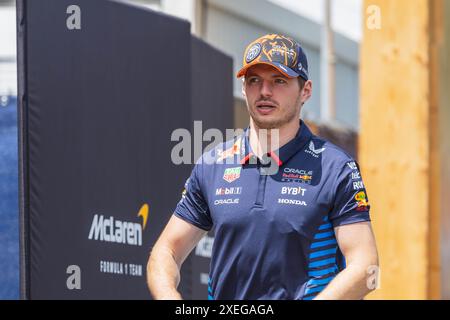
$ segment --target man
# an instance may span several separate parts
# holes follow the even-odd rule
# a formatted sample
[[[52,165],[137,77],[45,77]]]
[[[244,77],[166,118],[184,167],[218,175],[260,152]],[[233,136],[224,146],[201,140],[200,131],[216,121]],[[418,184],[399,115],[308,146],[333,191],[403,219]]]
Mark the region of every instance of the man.
[[[210,272],[209,299],[361,299],[374,288],[368,285],[371,270],[378,265],[378,257],[369,217],[369,204],[356,162],[338,147],[313,135],[303,121],[299,121],[301,108],[312,94],[312,83],[309,79],[307,59],[300,45],[292,39],[272,33],[262,37],[250,44],[245,51],[243,67],[236,76],[244,77],[243,90],[250,116],[250,126],[242,136],[207,154],[217,160],[212,164],[200,160],[194,168],[174,213],[153,249],[147,267],[148,284],[154,299],[182,299],[177,289],[180,279],[179,273],[182,263],[201,238],[214,227],[215,233]],[[263,129],[268,130],[267,139],[261,139]],[[271,148],[273,140],[277,140],[279,147]]]

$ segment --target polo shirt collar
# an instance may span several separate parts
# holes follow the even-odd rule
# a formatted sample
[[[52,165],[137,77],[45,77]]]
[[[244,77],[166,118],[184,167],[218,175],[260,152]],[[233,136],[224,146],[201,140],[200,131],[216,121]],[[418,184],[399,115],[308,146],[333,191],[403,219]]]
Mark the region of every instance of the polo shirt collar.
[[[303,148],[308,141],[312,138],[313,134],[304,122],[304,121],[300,119],[300,128],[294,138],[284,145],[278,150],[269,152],[267,156],[271,157],[276,163],[280,166],[287,162],[290,158]],[[250,128],[248,127],[245,131],[242,137],[241,144],[241,164],[244,165],[248,164],[250,162],[250,158],[255,157],[254,153],[251,150],[249,142],[249,138]]]

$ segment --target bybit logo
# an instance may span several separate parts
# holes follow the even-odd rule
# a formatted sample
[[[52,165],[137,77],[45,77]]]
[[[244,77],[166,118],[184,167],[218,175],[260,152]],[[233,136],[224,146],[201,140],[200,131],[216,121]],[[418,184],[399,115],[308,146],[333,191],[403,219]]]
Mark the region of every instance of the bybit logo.
[[[142,246],[142,234],[146,227],[148,216],[149,208],[148,204],[144,204],[139,211],[137,217],[142,217],[142,224],[117,220],[112,217],[106,218],[102,215],[95,215],[92,222],[88,238],[90,240],[102,241],[129,245]]]

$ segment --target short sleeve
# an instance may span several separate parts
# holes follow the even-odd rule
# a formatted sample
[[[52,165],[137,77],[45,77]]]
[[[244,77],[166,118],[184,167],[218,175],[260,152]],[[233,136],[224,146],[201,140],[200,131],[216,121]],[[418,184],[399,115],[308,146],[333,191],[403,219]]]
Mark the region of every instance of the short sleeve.
[[[333,224],[334,227],[349,224],[361,222],[370,221],[370,217],[369,213],[370,207],[368,200],[367,194],[360,172],[359,167],[355,161],[352,160],[345,163],[344,167],[339,168],[339,171],[336,183],[334,202],[333,208],[329,215],[330,220]]]
[[[203,165],[197,163],[192,171],[191,175],[187,180],[181,198],[174,211],[174,215],[197,227],[207,231],[211,229],[213,224],[210,215],[209,208],[201,188],[201,166]]]

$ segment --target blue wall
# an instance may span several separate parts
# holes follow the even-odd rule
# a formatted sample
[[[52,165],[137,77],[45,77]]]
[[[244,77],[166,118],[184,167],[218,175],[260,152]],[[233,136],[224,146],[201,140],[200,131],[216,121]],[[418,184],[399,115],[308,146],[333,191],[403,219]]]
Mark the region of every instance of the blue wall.
[[[10,97],[0,96],[0,299],[19,299],[19,230],[18,207],[18,159],[17,114],[17,101],[15,97]]]

